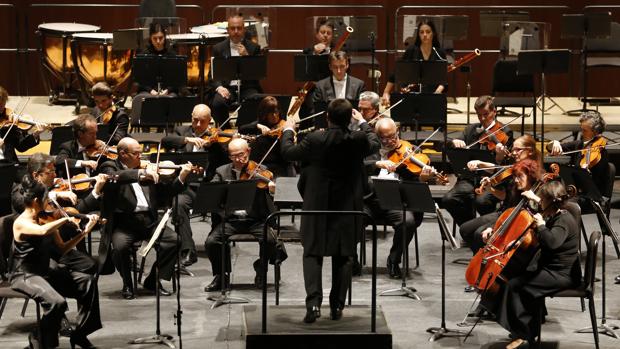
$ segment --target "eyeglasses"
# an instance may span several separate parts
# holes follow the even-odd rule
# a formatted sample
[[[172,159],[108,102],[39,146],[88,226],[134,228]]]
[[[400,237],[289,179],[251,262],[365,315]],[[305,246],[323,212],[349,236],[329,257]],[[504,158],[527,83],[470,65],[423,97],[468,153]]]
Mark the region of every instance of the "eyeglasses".
[[[398,139],[398,137],[397,133],[395,133],[391,135],[380,135],[379,137],[381,142],[385,142],[394,141]]]
[[[531,148],[527,147],[523,147],[525,148],[519,147],[513,147],[512,150],[514,152],[518,152],[526,150],[528,150]]]
[[[243,153],[231,154],[229,154],[229,158],[233,160],[240,159],[242,159],[247,155],[244,151]]]

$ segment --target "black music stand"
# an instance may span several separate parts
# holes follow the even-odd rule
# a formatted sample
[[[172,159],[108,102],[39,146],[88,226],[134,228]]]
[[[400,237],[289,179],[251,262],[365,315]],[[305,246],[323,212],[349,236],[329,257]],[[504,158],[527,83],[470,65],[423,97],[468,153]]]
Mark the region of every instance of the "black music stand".
[[[562,33],[561,37],[564,39],[581,39],[582,46],[581,50],[582,76],[582,95],[583,101],[582,108],[578,110],[569,110],[564,114],[571,115],[579,115],[584,112],[591,111],[587,106],[587,43],[588,39],[601,38],[608,38],[611,34],[611,12],[591,12],[583,14],[563,14],[562,19]]]
[[[402,210],[402,217],[405,217],[407,211],[416,212],[435,212],[435,205],[429,188],[426,183],[412,182],[402,182],[398,180],[388,179],[382,179],[374,177],[372,179],[374,187],[381,209],[386,210]],[[402,274],[401,286],[398,288],[387,290],[380,293],[380,296],[403,296],[418,300],[422,299],[416,294],[417,290],[412,287],[408,287],[406,283],[407,269],[401,273]],[[408,256],[407,233],[405,230],[402,235],[403,253],[403,265],[408,264]]]
[[[147,54],[140,54],[133,57],[132,70],[132,74],[133,80],[144,86],[157,86],[159,92],[162,86],[176,88],[181,88],[187,85],[187,56],[163,56]]]
[[[329,55],[309,55],[302,54],[294,56],[294,81],[319,81],[331,75],[331,72],[329,68]]]
[[[439,84],[447,84],[447,61],[422,61],[401,60],[396,62],[395,73],[396,78],[399,85],[419,84],[420,86],[424,84],[438,85]]]
[[[619,326],[612,324],[607,324],[605,312],[606,306],[606,241],[605,236],[610,236],[617,252],[619,240],[606,215],[599,204],[602,200],[602,196],[596,185],[587,171],[583,169],[570,166],[560,165],[560,176],[564,181],[566,187],[571,186],[575,187],[579,195],[588,199],[595,211],[603,236],[601,256],[602,275],[601,280],[602,307],[601,324],[597,327],[598,332],[615,338],[620,339],[614,330],[619,329]],[[579,333],[584,333],[593,332],[592,328],[588,327],[575,331]]]
[[[211,65],[212,79],[217,80],[237,80],[240,82],[237,86],[237,102],[241,104],[241,90],[242,80],[261,80],[267,78],[267,61],[266,56],[260,55],[256,56],[245,56],[223,57],[212,57]]]
[[[250,212],[256,191],[256,180],[247,180],[245,181],[209,182],[203,182],[199,188],[196,196],[197,200],[194,204],[194,212],[203,214],[210,213],[224,212],[223,218],[221,224],[225,226],[228,214],[237,210],[244,210]],[[222,242],[222,250],[221,261],[222,265],[221,276],[222,279],[220,296],[210,296],[206,299],[214,301],[210,309],[212,309],[224,304],[235,304],[248,303],[251,301],[246,298],[228,296],[226,292],[226,267],[225,258],[227,245],[227,241]]]
[[[517,75],[526,75],[541,74],[541,95],[539,98],[542,104],[541,113],[541,148],[544,148],[544,122],[545,110],[546,88],[546,74],[563,74],[568,72],[570,57],[570,51],[566,49],[556,50],[544,49],[546,50],[540,50],[520,51],[518,55],[517,70]],[[536,125],[534,125],[534,134],[536,134]],[[544,151],[541,157],[544,162]]]
[[[147,96],[143,101],[139,123],[141,126],[164,127],[167,133],[169,126],[174,124],[191,122],[191,115],[194,107],[198,102],[198,97],[194,96],[190,96],[184,97],[167,95],[165,96]]]
[[[446,148],[447,157],[452,167],[452,169],[459,179],[474,179],[479,171],[470,171],[467,166],[467,163],[472,160],[481,160],[479,161],[494,163],[495,161],[495,157],[492,152],[488,150],[478,149],[456,148]]]

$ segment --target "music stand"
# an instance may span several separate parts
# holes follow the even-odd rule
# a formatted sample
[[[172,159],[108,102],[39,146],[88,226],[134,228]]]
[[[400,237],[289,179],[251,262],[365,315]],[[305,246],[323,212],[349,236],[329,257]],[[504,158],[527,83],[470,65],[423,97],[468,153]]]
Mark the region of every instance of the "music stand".
[[[480,35],[488,37],[501,37],[504,32],[504,23],[510,21],[529,21],[529,13],[526,11],[480,11]]]
[[[319,81],[331,75],[331,72],[329,68],[329,55],[307,55],[302,54],[294,56],[294,81]]]
[[[144,86],[157,86],[159,92],[162,86],[176,88],[180,88],[187,85],[187,56],[164,56],[144,54],[134,56],[132,64],[132,74],[133,80]]]
[[[398,85],[421,84],[435,84],[435,85],[447,83],[447,61],[422,61],[400,60],[396,62],[395,72],[396,80]]]
[[[447,157],[452,167],[452,169],[459,179],[474,179],[475,175],[478,171],[475,172],[468,170],[467,163],[472,160],[481,160],[479,161],[494,163],[495,161],[495,157],[492,152],[488,150],[478,149],[454,148],[446,148]]]
[[[561,38],[568,39],[576,38],[581,39],[582,43],[581,56],[582,70],[581,68],[582,78],[582,94],[583,100],[582,109],[578,110],[569,110],[564,114],[571,115],[579,115],[584,112],[590,111],[587,107],[587,40],[597,38],[609,38],[611,34],[611,12],[591,12],[583,14],[563,14],[562,19],[562,33]]]
[[[266,56],[260,55],[256,56],[245,56],[223,57],[212,57],[211,66],[212,79],[217,80],[237,80],[240,82],[237,86],[237,102],[241,103],[241,90],[242,80],[261,80],[267,78],[267,63]]]
[[[573,185],[577,188],[581,196],[585,197],[589,200],[595,211],[603,236],[601,256],[602,273],[601,280],[601,287],[602,309],[601,322],[596,330],[602,334],[619,339],[620,336],[614,332],[620,327],[614,324],[607,324],[606,314],[606,307],[606,236],[611,237],[612,241],[618,252],[618,246],[619,240],[617,235],[613,229],[605,213],[599,204],[602,200],[602,196],[588,172],[580,168],[570,166],[560,165],[560,176],[565,182],[566,186]],[[593,328],[588,327],[575,331],[578,333],[588,333],[593,331]]]
[[[137,50],[144,46],[144,38],[148,37],[147,28],[132,28],[130,29],[122,29],[113,31],[112,36],[113,34],[112,49],[114,51],[119,50],[131,50],[135,52]]]
[[[250,212],[256,192],[256,180],[246,180],[244,181],[210,182],[203,182],[199,188],[196,196],[197,200],[194,204],[194,211],[201,214],[221,212],[223,209],[224,215],[221,223],[225,228],[228,214],[237,210],[244,210]],[[246,298],[228,296],[226,292],[226,265],[225,261],[226,249],[228,242],[224,240],[222,247],[221,261],[222,265],[221,276],[222,280],[221,285],[221,292],[220,296],[210,296],[206,299],[214,301],[210,309],[212,309],[224,304],[235,304],[248,303],[251,301]]]
[[[165,127],[167,133],[170,124],[191,122],[191,115],[194,107],[198,102],[198,98],[194,96],[183,97],[166,95],[168,96],[147,96],[144,100],[142,106],[139,120],[139,124],[143,126]]]
[[[546,74],[563,74],[568,72],[570,57],[570,51],[566,49],[552,50],[547,49],[543,50],[520,51],[518,55],[517,70],[517,75],[531,75],[541,73],[541,96],[538,97],[542,104],[541,113],[541,149],[545,147],[544,132],[545,100],[546,98]],[[541,161],[544,161],[544,152],[541,153]],[[534,133],[536,133],[536,125],[534,125]]]
[[[403,219],[407,211],[416,212],[435,212],[434,202],[428,185],[424,183],[410,182],[403,182],[391,179],[381,179],[374,176],[372,179],[376,195],[382,210],[401,210]],[[417,290],[412,287],[408,287],[406,282],[407,272],[401,272],[401,286],[398,288],[387,290],[380,293],[380,296],[403,296],[418,300],[422,299],[416,294]],[[403,246],[403,264],[407,263],[408,259],[407,231],[403,224],[402,242]]]

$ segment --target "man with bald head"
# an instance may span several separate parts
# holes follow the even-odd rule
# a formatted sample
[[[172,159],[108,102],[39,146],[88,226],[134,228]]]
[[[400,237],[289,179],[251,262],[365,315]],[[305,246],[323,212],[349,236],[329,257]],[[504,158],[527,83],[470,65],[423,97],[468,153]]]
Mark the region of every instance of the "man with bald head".
[[[240,94],[240,100],[242,101],[252,96],[262,92],[262,88],[257,80],[213,80],[210,71],[209,82],[210,96],[209,103],[213,110],[213,115],[216,121],[221,125],[228,117],[229,107],[233,107],[239,96],[237,95],[239,86],[241,83]],[[245,29],[243,16],[237,15],[229,16],[227,26],[228,38],[212,47],[212,57],[222,57],[226,58],[238,56],[255,56],[261,54],[260,47],[249,40],[245,38]]]
[[[364,204],[364,211],[376,218],[382,217],[386,222],[392,226],[395,232],[391,249],[386,264],[390,278],[401,278],[401,271],[399,266],[404,248],[408,248],[408,246],[423,218],[423,213],[406,211],[404,219],[401,210],[384,210],[380,207],[378,198],[373,190],[366,198]],[[399,137],[397,125],[391,118],[383,118],[378,120],[375,127],[375,131],[381,143],[381,148],[378,156],[376,160],[367,160],[364,164],[375,168],[372,174],[381,178],[400,179],[410,181],[418,181],[427,182],[431,177],[431,173],[432,167],[426,166],[419,175],[414,174],[403,166],[396,166],[398,165],[387,158],[395,151],[403,146],[403,144]],[[407,237],[407,245],[403,247],[403,239],[402,234],[406,231]]]
[[[173,150],[179,152],[199,152],[204,153],[207,163],[204,175],[204,180],[209,181],[213,176],[217,167],[228,162],[223,146],[216,142],[212,142],[202,137],[208,134],[211,122],[211,110],[206,104],[197,104],[194,108],[192,114],[192,122],[191,126],[176,126],[172,134],[162,138],[162,146],[168,150]],[[197,261],[196,248],[190,223],[189,211],[192,207],[196,197],[196,192],[197,188],[190,185],[183,192],[178,195],[178,214],[179,230],[181,238],[182,263],[186,266],[192,265]]]
[[[275,192],[275,183],[269,180],[268,189],[257,188],[252,208],[249,212],[243,211],[236,211],[226,217],[225,224],[221,223],[215,226],[208,236],[205,242],[205,249],[211,263],[214,278],[210,284],[204,288],[206,292],[219,291],[223,282],[225,287],[229,286],[230,260],[228,243],[225,247],[225,263],[222,267],[222,245],[229,236],[239,233],[252,234],[258,239],[262,241],[263,233],[263,226],[268,215],[275,210],[270,193]],[[239,179],[247,170],[251,149],[246,141],[240,138],[231,140],[228,146],[228,153],[231,163],[218,167],[212,182],[234,181]],[[276,262],[276,257],[282,262],[286,257],[282,245],[278,246],[282,251],[278,257],[274,232],[270,227],[268,234],[268,240],[266,244],[266,256],[272,264]],[[262,287],[262,268],[260,258],[252,263],[256,273],[254,281],[256,287]],[[221,219],[224,212],[219,212]]]
[[[100,172],[113,176],[117,176],[118,180],[113,183],[107,183],[104,189],[104,199],[102,207],[102,214],[108,221],[101,239],[99,250],[100,265],[102,274],[112,273],[109,262],[109,248],[113,246],[111,257],[123,280],[122,296],[126,299],[134,299],[134,287],[132,280],[130,256],[134,242],[150,239],[160,218],[157,209],[169,200],[169,195],[173,195],[183,190],[185,181],[191,170],[191,164],[183,165],[177,178],[170,184],[160,183],[158,174],[152,168],[140,169],[140,159],[142,147],[136,140],[127,137],[120,140],[118,144],[118,159],[104,162],[100,167]],[[159,264],[159,279],[171,280],[176,259],[177,243],[176,233],[167,226],[161,234],[157,256]],[[161,287],[160,281],[155,279],[155,271],[154,266],[143,284],[146,290],[155,291],[156,287],[160,287],[160,294],[166,296],[171,294]]]

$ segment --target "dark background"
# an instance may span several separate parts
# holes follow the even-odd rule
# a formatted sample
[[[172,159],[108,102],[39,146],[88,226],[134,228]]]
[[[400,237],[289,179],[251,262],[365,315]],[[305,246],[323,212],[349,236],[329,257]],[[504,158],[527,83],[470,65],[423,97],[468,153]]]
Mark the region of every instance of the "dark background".
[[[395,55],[395,13],[400,6],[409,5],[424,6],[424,9],[401,9],[398,14],[443,14],[448,15],[465,14],[470,16],[469,39],[455,42],[455,50],[471,50],[478,48],[485,50],[497,50],[499,45],[499,38],[480,37],[479,20],[480,8],[466,8],[483,3],[487,6],[499,6],[504,9],[516,8],[530,12],[530,20],[551,23],[551,38],[549,48],[569,48],[573,50],[570,74],[548,77],[548,94],[555,96],[578,96],[580,92],[579,40],[564,40],[560,38],[560,21],[562,13],[582,13],[585,6],[600,5],[620,5],[611,1],[568,1],[563,4],[557,1],[421,1],[387,0],[381,1],[347,0],[329,1],[323,0],[245,1],[245,5],[282,4],[298,5],[294,8],[273,8],[267,11],[271,27],[270,49],[275,50],[302,49],[310,44],[310,35],[307,28],[307,17],[325,15],[376,15],[378,19],[377,38],[376,46],[379,51],[388,49],[393,52],[379,52],[377,56],[383,75],[378,92],[382,92],[388,74],[393,68]],[[101,32],[133,27],[138,8],[139,1],[123,1],[119,0],[92,2],[101,6],[61,7],[49,6],[55,4],[77,4],[76,0],[54,0],[48,1],[12,0],[0,5],[0,85],[5,86],[11,95],[46,95],[41,78],[39,47],[39,38],[35,33],[38,25],[44,22],[76,22],[101,26]],[[301,84],[293,80],[292,52],[273,52],[269,53],[268,79],[262,83],[266,93],[283,94],[294,94]],[[226,9],[213,9],[218,5],[229,4],[239,6],[240,1],[207,1],[177,0],[177,5],[192,5],[178,7],[177,16],[186,18],[189,27],[226,19]],[[604,68],[591,71],[588,87],[590,96],[617,96],[620,85],[620,69]],[[473,96],[490,92],[492,67],[499,53],[484,53],[472,63],[471,83]],[[455,71],[450,94],[465,95],[465,74]],[[365,79],[369,89],[371,84],[366,72],[369,66],[355,65],[351,74]],[[615,21],[620,21],[620,9],[609,8]],[[560,6],[565,4],[569,9],[549,9],[544,6]],[[382,7],[360,8],[355,5],[377,5]],[[327,5],[332,8],[314,8],[307,5]],[[437,8],[442,6],[457,6],[462,8]]]

